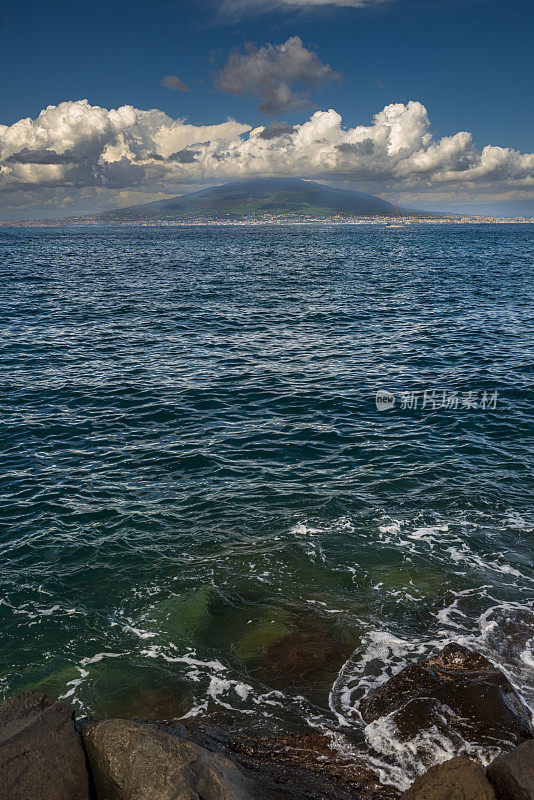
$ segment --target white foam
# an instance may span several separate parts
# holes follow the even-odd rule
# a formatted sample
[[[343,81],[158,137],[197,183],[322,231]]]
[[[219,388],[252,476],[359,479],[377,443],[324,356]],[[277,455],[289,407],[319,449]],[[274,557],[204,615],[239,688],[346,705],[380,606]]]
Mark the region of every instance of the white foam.
[[[212,676],[208,689],[209,696],[220,705],[229,710],[236,710],[229,700],[228,696],[233,692],[242,700],[247,700],[249,696],[253,691],[252,687],[244,683],[239,681],[221,678],[217,676]],[[253,713],[252,710],[240,708],[241,713]],[[221,699],[225,696],[225,700]]]
[[[308,527],[305,523],[298,523],[290,529],[290,535],[302,536],[306,536],[313,532],[318,532]]]
[[[149,631],[139,627],[137,627],[132,619],[126,618],[124,623],[122,625],[123,630],[128,633],[132,633],[141,639],[144,640],[156,637],[158,634],[155,632]]]
[[[510,565],[502,562],[502,556],[498,553],[496,559],[489,557],[484,558],[473,552],[465,543],[460,549],[456,547],[450,546],[445,549],[450,555],[451,559],[456,563],[464,562],[471,566],[478,567],[485,571],[494,571],[499,573],[508,575],[532,582],[532,579]]]
[[[526,532],[534,532],[534,525],[526,521],[522,515],[515,511],[509,509],[505,516],[505,522],[508,527],[519,530],[522,530]]]
[[[227,668],[218,660],[203,660],[196,657],[195,651],[176,656],[167,654],[162,646],[154,645],[149,648],[142,650],[140,654],[152,658],[156,658],[160,657],[170,663],[182,663],[186,665],[197,667],[201,667],[210,670],[223,671]]]
[[[382,533],[398,534],[401,530],[402,522],[395,520],[390,523],[385,525],[379,526],[379,531]]]
[[[425,527],[420,527],[408,534],[408,538],[418,542],[420,541],[429,545],[432,550],[441,540],[440,533],[444,533],[449,531],[449,525],[440,525]]]
[[[397,673],[407,665],[409,655],[416,659],[427,653],[428,646],[403,639],[384,630],[371,630],[362,639],[362,645],[342,667],[330,692],[329,705],[341,724],[354,725],[355,719],[364,724],[357,707],[358,700],[367,692],[386,681],[392,675]]]
[[[413,738],[406,741],[399,738],[393,717],[389,715],[378,719],[367,725],[364,730],[366,741],[370,748],[383,757],[382,766],[387,781],[402,791],[406,790],[414,779],[431,767],[449,760],[460,753],[484,764],[488,764],[499,752],[499,748],[480,747],[465,741],[459,736],[446,736],[434,725],[419,733]]]

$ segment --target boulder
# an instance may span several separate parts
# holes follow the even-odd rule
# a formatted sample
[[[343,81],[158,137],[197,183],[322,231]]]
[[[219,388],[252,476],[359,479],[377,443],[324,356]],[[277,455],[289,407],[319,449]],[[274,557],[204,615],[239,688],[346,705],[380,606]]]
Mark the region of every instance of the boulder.
[[[60,702],[56,703],[50,698],[38,692],[29,691],[0,703],[0,797],[4,800],[89,800],[90,795],[88,771],[80,735],[75,728],[74,710],[70,705]]]
[[[483,767],[467,758],[463,757],[456,757],[446,762],[432,767],[423,775],[418,777],[411,786],[402,796],[401,800],[496,800],[492,786],[486,778]]]
[[[228,759],[170,733],[151,723],[115,719],[87,723],[83,730],[83,736],[99,800],[199,800],[252,800],[256,797],[252,782]]]
[[[451,643],[434,656],[406,668],[360,700],[359,711],[367,723],[392,714],[398,737],[404,741],[415,738],[419,733],[433,726],[454,742],[465,740],[475,744],[509,749],[532,736],[530,711],[521,700],[504,674],[483,656],[460,645]]]
[[[501,754],[487,767],[486,776],[494,787],[498,800],[534,800],[534,739],[524,743],[512,752]]]

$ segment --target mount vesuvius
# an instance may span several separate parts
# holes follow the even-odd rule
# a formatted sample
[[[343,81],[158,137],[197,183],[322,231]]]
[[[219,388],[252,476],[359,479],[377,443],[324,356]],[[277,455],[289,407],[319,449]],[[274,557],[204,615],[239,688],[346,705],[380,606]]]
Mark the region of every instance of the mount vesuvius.
[[[173,198],[106,212],[98,216],[98,220],[115,222],[191,220],[195,219],[232,220],[276,216],[326,218],[339,215],[344,217],[367,216],[389,216],[397,213],[395,206],[377,197],[356,191],[337,189],[314,182],[298,178],[260,178],[233,182]]]

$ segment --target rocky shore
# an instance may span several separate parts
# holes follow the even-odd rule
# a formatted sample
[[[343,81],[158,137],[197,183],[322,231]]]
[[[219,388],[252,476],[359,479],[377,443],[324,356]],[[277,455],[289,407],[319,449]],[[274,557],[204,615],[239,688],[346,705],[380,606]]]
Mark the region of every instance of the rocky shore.
[[[481,655],[451,643],[433,656],[411,665],[363,697],[356,712],[369,725],[377,725],[383,740],[389,737],[392,753],[396,742],[409,745],[428,768],[404,793],[381,781],[377,762],[363,747],[360,755],[343,756],[326,734],[310,731],[270,739],[231,735],[214,719],[163,722],[143,719],[76,719],[73,707],[32,690],[0,703],[0,800],[395,800],[534,800],[534,743],[530,712],[503,673]],[[433,735],[450,743],[450,758],[438,764],[431,744]],[[470,748],[479,745],[496,755],[486,768],[468,756]]]

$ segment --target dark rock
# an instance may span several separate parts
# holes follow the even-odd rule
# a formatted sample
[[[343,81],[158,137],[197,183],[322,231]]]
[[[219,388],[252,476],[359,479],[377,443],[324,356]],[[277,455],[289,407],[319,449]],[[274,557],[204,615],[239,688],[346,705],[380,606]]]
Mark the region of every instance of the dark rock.
[[[432,767],[423,775],[417,778],[412,785],[402,796],[402,800],[495,800],[495,794],[491,785],[486,778],[483,767],[464,757],[456,757],[451,760]]]
[[[328,780],[332,786],[349,791],[351,797],[360,800],[395,800],[400,794],[394,786],[381,784],[378,774],[370,766],[364,755],[358,758],[353,755],[345,757],[338,751],[333,749],[331,741],[325,734],[317,732],[290,734],[279,738],[243,741],[230,747],[233,752],[242,751],[248,758],[252,756],[259,761],[264,769],[268,763],[279,769],[283,768],[286,773],[292,769],[302,770],[301,775],[311,773],[311,782],[315,784],[315,789],[319,791],[318,776]],[[316,796],[310,793],[308,797]]]
[[[252,782],[228,759],[172,734],[151,723],[115,719],[89,723],[83,728],[83,736],[99,800],[197,800],[255,800],[256,796]]]
[[[255,676],[274,689],[289,690],[304,695],[321,705],[327,699],[329,690],[341,667],[351,654],[353,649],[345,643],[332,638],[320,631],[309,631],[299,630],[285,636],[270,646],[260,667],[254,672]]]
[[[74,711],[70,705],[61,702],[55,703],[51,698],[39,693],[30,691],[0,703],[0,797],[4,800],[89,800],[89,777],[80,735],[75,728]]]
[[[396,800],[400,794],[394,787],[381,785],[377,776],[362,753],[361,759],[343,758],[338,751],[332,749],[326,736],[316,732],[297,733],[275,738],[256,738],[220,725],[214,725],[204,720],[188,720],[186,725],[172,723],[164,728],[181,737],[185,737],[210,750],[222,753],[236,763],[247,775],[252,776],[259,800]]]
[[[435,656],[406,668],[361,700],[359,709],[365,721],[370,722],[380,717],[393,714],[399,738],[405,740],[414,738],[419,732],[433,726],[454,741],[461,737],[471,743],[509,748],[532,736],[529,710],[521,700],[504,674],[481,655],[454,643],[446,646]]]
[[[524,742],[524,743],[512,752],[500,755],[487,767],[486,776],[494,787],[498,800],[534,800],[534,740]]]

